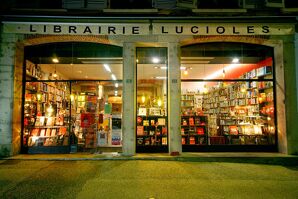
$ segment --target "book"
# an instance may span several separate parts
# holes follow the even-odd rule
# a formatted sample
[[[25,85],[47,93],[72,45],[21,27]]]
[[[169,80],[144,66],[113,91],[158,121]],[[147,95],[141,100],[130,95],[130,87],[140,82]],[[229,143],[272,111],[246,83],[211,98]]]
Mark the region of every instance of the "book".
[[[39,129],[38,128],[34,128],[31,132],[31,136],[38,136],[39,134]]]
[[[190,145],[194,145],[195,143],[195,137],[191,136],[190,138],[189,136],[189,143]]]
[[[165,118],[158,118],[158,125],[159,125],[161,126],[166,125],[166,121]]]
[[[49,128],[47,128],[46,132],[46,136],[49,137],[51,136],[51,129]]]
[[[56,128],[52,129],[51,134],[51,136],[56,136],[56,129],[54,129]]]
[[[45,135],[46,129],[41,129],[40,134],[41,137],[44,137]]]
[[[197,134],[200,135],[204,135],[204,128],[200,127],[198,127],[197,130]]]
[[[191,117],[189,119],[189,124],[190,126],[194,126],[194,119],[195,118]]]
[[[137,135],[144,135],[144,126],[137,126]]]
[[[149,120],[143,120],[143,126],[149,126]]]
[[[48,117],[46,122],[46,126],[54,126],[55,122],[55,118],[53,117]]]

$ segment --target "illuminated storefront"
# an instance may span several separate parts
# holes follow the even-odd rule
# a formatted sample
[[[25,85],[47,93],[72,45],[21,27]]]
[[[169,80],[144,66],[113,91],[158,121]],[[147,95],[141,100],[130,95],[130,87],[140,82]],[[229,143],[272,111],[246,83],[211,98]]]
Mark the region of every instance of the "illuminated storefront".
[[[293,56],[294,48],[288,41],[294,42],[294,25],[289,23],[249,23],[221,21],[220,25],[215,20],[208,23],[197,20],[184,21],[180,18],[175,24],[173,20],[127,20],[113,19],[112,22],[98,21],[72,23],[70,19],[65,19],[60,22],[51,22],[49,18],[44,23],[31,21],[22,23],[19,19],[9,19],[3,22],[3,36],[15,35],[11,43],[20,47],[12,51],[19,59],[14,66],[17,77],[14,81],[18,88],[14,88],[14,104],[18,104],[22,110],[22,114],[15,118],[13,123],[18,132],[13,134],[13,148],[19,152],[21,147],[25,153],[65,153],[81,151],[99,151],[103,148],[112,148],[116,151],[121,151],[126,155],[132,155],[138,152],[166,152],[173,153],[187,151],[277,151],[287,153],[294,153],[293,139],[289,139],[295,130],[289,128],[288,124],[294,122],[286,119],[290,108],[285,102],[287,77],[295,67],[294,61],[283,62]],[[51,59],[57,57],[57,62]]]

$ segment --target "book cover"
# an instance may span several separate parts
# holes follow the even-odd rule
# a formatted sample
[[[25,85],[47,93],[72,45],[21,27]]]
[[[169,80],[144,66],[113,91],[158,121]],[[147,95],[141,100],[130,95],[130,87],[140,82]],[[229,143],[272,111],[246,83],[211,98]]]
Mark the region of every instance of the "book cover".
[[[137,135],[144,135],[144,126],[137,126]]]
[[[189,136],[189,143],[190,145],[194,145],[195,143],[195,137],[191,136],[190,138]]]
[[[40,134],[41,137],[44,137],[46,133],[46,129],[41,129]]]
[[[39,129],[38,128],[34,128],[31,132],[31,136],[39,136]]]
[[[166,125],[166,121],[165,118],[158,118],[158,125],[159,125],[161,126]]]
[[[48,117],[46,122],[46,126],[54,126],[55,120],[55,118],[53,117]]]
[[[56,129],[52,129],[51,134],[51,136],[56,136]]]
[[[190,126],[194,126],[194,119],[195,118],[191,117],[189,119],[189,124]]]
[[[143,120],[143,126],[149,126],[149,120]]]
[[[47,128],[46,133],[47,138],[48,137],[51,136],[51,129],[49,128]]]
[[[167,137],[162,137],[162,145],[167,145]]]
[[[197,130],[197,134],[200,135],[204,135],[204,128],[200,127],[198,127]]]

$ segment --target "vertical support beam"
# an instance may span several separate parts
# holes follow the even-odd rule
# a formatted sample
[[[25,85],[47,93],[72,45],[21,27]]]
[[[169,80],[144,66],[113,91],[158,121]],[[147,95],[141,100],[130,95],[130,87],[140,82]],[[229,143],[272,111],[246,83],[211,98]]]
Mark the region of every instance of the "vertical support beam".
[[[175,42],[170,42],[172,43],[168,43],[168,60],[169,58],[168,65],[168,106],[169,140],[169,154],[173,154],[177,152],[182,153],[181,132],[180,112],[181,106],[181,83],[180,78],[181,74],[180,69],[180,47],[179,43]]]
[[[0,56],[0,117],[0,156],[11,156],[19,152],[20,150],[14,151],[13,143],[19,145],[15,148],[20,148],[20,132],[13,135],[13,119],[14,97],[14,71],[16,47],[16,43],[18,39],[17,34],[7,34],[1,33]]]
[[[298,154],[298,136],[297,132],[298,126],[297,120],[298,122],[297,101],[297,80],[296,71],[297,69],[295,65],[296,58],[295,57],[295,49],[294,36],[289,36],[288,38],[284,37],[284,48],[283,54],[284,58],[285,82],[285,88],[286,86],[285,93],[286,114],[287,138],[286,136],[287,142],[287,153],[290,154]]]
[[[286,136],[287,138],[286,127],[286,117],[285,108],[286,110],[285,103],[285,84],[284,75],[285,73],[284,68],[284,64],[283,47],[282,42],[279,42],[274,48],[274,58],[275,72],[276,94],[276,99],[277,123],[277,131],[278,147],[278,151],[281,153],[287,153],[287,141]]]
[[[136,149],[136,118],[135,120],[136,114],[136,75],[136,65],[135,67],[136,59],[136,54],[135,47],[134,43],[124,43],[123,46],[123,96],[122,94],[123,108],[122,124],[123,132],[123,155],[128,156],[135,155]]]

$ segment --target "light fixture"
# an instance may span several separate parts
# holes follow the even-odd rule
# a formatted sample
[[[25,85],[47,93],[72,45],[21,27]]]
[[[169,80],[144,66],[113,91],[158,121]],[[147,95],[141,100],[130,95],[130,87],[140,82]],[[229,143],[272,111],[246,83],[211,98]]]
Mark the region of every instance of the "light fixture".
[[[74,94],[71,94],[70,96],[70,100],[73,101],[74,101],[74,97],[75,99]]]
[[[239,58],[233,58],[232,63],[239,63]]]
[[[59,61],[57,57],[53,57],[55,58],[52,58],[53,63],[59,63]]]
[[[115,96],[118,96],[118,92],[119,91],[115,90]]]
[[[118,88],[119,86],[119,84],[117,83],[115,83],[115,87]]]
[[[185,70],[187,68],[182,66],[181,65],[180,70]]]
[[[188,69],[184,70],[183,74],[186,75],[188,75],[188,70],[186,70]]]
[[[166,66],[162,66],[161,68],[160,66],[160,69],[165,70],[168,68]]]
[[[54,78],[57,78],[58,74],[57,76],[56,69],[56,64],[55,67],[55,71],[53,75]]]
[[[166,79],[166,77],[162,76],[157,76],[153,78],[157,79]]]
[[[157,102],[158,106],[160,107],[162,104],[162,102],[160,98],[159,98]]]
[[[144,93],[143,96],[141,98],[142,103],[146,103],[145,102],[146,99]]]
[[[116,80],[116,76],[113,74],[111,74],[111,78],[114,80]]]
[[[40,101],[42,96],[42,94],[41,93],[37,93],[36,96],[38,101]]]
[[[156,57],[153,57],[152,60],[153,63],[159,63],[160,61],[160,59]]]
[[[109,66],[110,65],[105,64],[103,65],[106,71],[111,72],[111,70]]]

